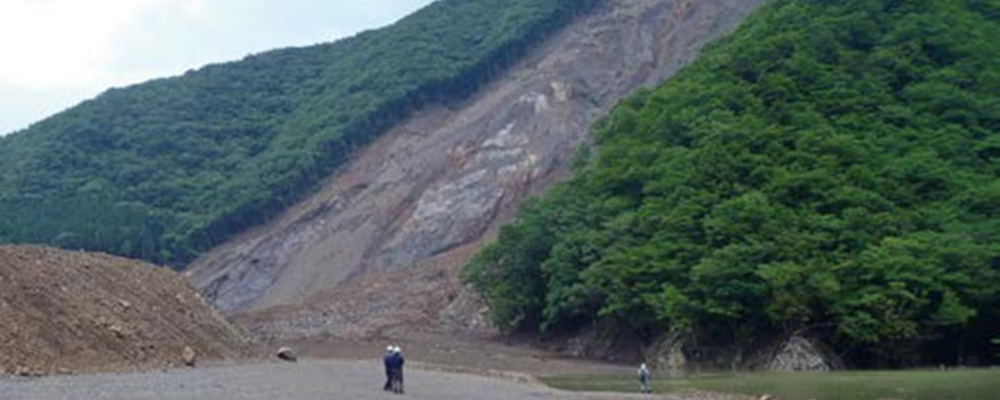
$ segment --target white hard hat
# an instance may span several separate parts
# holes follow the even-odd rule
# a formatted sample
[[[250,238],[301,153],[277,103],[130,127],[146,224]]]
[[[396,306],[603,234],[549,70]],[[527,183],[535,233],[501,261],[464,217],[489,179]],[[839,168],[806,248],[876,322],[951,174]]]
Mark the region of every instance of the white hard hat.
[[[394,347],[392,345],[389,345],[388,347],[387,345],[386,352],[392,352],[394,351]]]

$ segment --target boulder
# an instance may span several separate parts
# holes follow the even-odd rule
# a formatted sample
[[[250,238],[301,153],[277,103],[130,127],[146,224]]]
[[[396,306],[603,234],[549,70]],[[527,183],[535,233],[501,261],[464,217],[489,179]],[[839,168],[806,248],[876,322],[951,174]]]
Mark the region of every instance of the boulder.
[[[298,357],[292,349],[287,347],[281,347],[277,352],[277,357],[282,360],[290,362],[297,362]]]
[[[188,346],[183,349],[182,356],[182,360],[184,364],[189,367],[196,367],[196,359],[197,355],[194,349]]]

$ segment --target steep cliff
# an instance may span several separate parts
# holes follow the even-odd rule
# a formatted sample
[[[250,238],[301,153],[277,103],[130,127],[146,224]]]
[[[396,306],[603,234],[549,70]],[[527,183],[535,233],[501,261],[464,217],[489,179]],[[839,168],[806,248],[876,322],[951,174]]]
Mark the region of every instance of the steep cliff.
[[[338,285],[358,286],[394,270],[446,260],[450,266],[462,260],[512,214],[514,205],[563,178],[578,146],[586,140],[588,127],[626,94],[669,77],[694,58],[703,44],[732,28],[765,0],[609,0],[555,35],[507,72],[463,103],[426,109],[399,125],[357,154],[349,164],[334,174],[324,187],[268,224],[241,235],[199,258],[188,271],[191,281],[222,308],[232,312],[298,304],[307,299],[335,302]],[[449,284],[435,292],[450,299],[456,295],[457,285]],[[448,282],[455,272],[447,268],[438,282]]]

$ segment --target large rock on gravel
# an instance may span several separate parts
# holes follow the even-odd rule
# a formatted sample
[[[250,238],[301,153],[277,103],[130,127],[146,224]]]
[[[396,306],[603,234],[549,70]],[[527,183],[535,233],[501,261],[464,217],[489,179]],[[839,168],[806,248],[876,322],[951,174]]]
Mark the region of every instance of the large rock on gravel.
[[[190,347],[185,347],[182,354],[182,360],[185,365],[189,367],[195,367],[197,360],[197,355],[194,349]]]
[[[279,359],[290,362],[297,362],[298,358],[297,354],[289,347],[281,347],[276,354]]]

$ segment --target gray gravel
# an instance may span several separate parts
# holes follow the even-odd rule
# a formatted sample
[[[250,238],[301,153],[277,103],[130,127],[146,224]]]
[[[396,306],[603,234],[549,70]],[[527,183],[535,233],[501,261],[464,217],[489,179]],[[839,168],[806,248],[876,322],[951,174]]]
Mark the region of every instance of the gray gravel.
[[[430,400],[467,399],[496,400],[523,399],[621,399],[629,396],[571,394],[558,392],[536,384],[518,383],[510,380],[467,374],[456,374],[410,369],[406,371],[406,395],[400,396],[381,391],[383,373],[378,362],[358,361],[308,360],[297,364],[283,363],[230,366],[132,374],[114,374],[79,376],[62,376],[31,379],[0,377],[0,400],[187,400],[191,399],[244,400],[327,400],[426,399]]]

